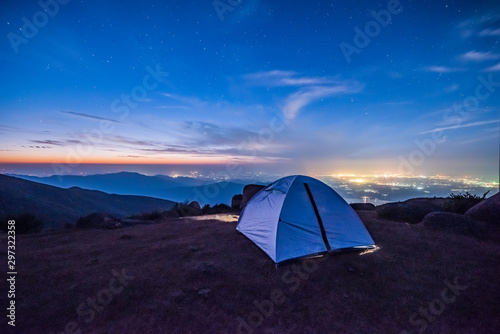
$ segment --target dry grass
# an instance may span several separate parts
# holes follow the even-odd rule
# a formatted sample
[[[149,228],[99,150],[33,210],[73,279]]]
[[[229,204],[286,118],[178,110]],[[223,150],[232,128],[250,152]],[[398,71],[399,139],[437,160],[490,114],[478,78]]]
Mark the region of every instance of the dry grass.
[[[417,333],[426,326],[422,333],[497,333],[500,326],[500,283],[499,279],[500,247],[498,243],[426,230],[421,224],[411,225],[378,219],[375,211],[359,211],[360,215],[380,249],[372,254],[342,253],[305,261],[297,261],[277,268],[267,256],[251,242],[235,230],[235,223],[221,220],[167,220],[162,223],[114,230],[65,231],[19,236],[17,242],[17,333],[64,333],[66,324],[74,321],[83,333],[238,333],[239,318],[254,324],[254,333],[403,333]],[[90,321],[88,313],[79,319],[76,309],[89,298],[94,298],[104,289],[109,289],[113,269],[135,277]],[[417,314],[410,322],[410,317],[422,307],[429,308],[429,303],[441,298],[441,291],[446,288],[445,280],[453,281],[457,277],[459,283],[469,286],[429,320]],[[279,293],[278,303],[258,314],[254,302],[270,307],[267,301]],[[303,269],[296,275],[293,270],[305,267],[309,272]],[[2,235],[2,244],[6,246],[6,237]],[[7,258],[2,249],[2,262]]]

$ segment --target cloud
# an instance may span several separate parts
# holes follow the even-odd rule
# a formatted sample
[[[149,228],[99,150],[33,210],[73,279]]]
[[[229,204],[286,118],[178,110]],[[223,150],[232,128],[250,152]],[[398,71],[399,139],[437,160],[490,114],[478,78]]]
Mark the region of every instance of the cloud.
[[[451,126],[438,128],[432,130],[426,131],[419,133],[420,135],[424,134],[431,133],[448,130],[463,128],[479,126],[497,123],[500,121],[498,120],[491,120],[487,121],[482,121],[465,124],[459,124]]]
[[[452,84],[452,85],[445,87],[444,90],[446,93],[450,93],[455,91],[459,89],[460,88],[458,84]]]
[[[485,29],[480,32],[479,31],[479,36],[500,36],[500,29],[492,29],[486,28],[488,29]]]
[[[298,115],[302,108],[318,99],[338,95],[356,93],[363,89],[361,85],[338,84],[333,86],[316,86],[308,87],[290,95],[285,101],[285,104],[283,108],[283,115],[289,121],[294,119]]]
[[[493,10],[479,12],[473,16],[457,25],[458,32],[460,36],[464,39],[474,36],[478,36],[482,37],[487,36],[498,36],[500,32],[496,23],[500,19],[500,15],[493,9]]]
[[[443,66],[430,66],[423,68],[424,71],[431,72],[442,73],[446,73],[459,72],[464,70],[460,68],[454,68]]]
[[[168,93],[160,92],[159,94],[164,96],[170,99],[175,100],[181,103],[185,104],[189,106],[198,107],[203,106],[207,104],[207,102],[200,99],[196,97],[189,96],[185,96],[177,94]],[[178,105],[177,105],[174,107],[182,107]]]
[[[78,112],[70,111],[60,111],[61,113],[79,117],[89,119],[98,120],[102,120],[116,123],[120,123],[118,121],[111,119],[101,117],[87,114]]]
[[[268,87],[300,87],[299,90],[285,98],[283,103],[282,112],[284,117],[289,121],[293,120],[299,113],[303,107],[321,98],[337,95],[356,93],[362,89],[362,85],[356,82],[351,82],[343,81],[329,77],[300,76],[298,72],[292,71],[276,70],[251,73],[244,75],[243,78],[252,85]]]
[[[21,129],[16,127],[9,126],[0,124],[0,133],[11,132],[17,132],[21,131]]]
[[[65,142],[53,140],[31,140],[30,142],[38,144],[46,145],[61,146],[65,145]]]
[[[186,106],[178,105],[160,105],[162,106],[157,106],[154,108],[159,109],[169,109],[176,110],[180,109],[187,110],[192,110],[192,108]]]
[[[458,146],[473,144],[480,142],[491,142],[491,141],[496,139],[498,141],[499,136],[498,129],[495,129],[495,131],[491,133],[486,133],[485,135],[468,139],[457,143]]]
[[[132,158],[137,158],[141,159],[143,158],[147,158],[147,156],[134,155],[130,155],[130,154],[128,155],[119,155],[116,157]]]
[[[486,52],[479,52],[474,50],[466,53],[460,56],[459,57],[460,60],[465,61],[470,61],[479,62],[498,59],[500,58],[500,54],[494,53],[490,51]]]
[[[298,72],[293,71],[273,70],[271,71],[266,71],[247,74],[243,76],[249,83],[253,85],[268,86],[273,86],[277,87],[284,86],[297,86],[316,85],[327,84],[332,82],[332,80],[327,78],[321,77],[316,77],[298,76]]]
[[[491,66],[483,70],[486,72],[493,72],[500,71],[500,63],[497,64],[492,66]]]
[[[186,121],[184,124],[185,131],[187,131],[195,146],[212,146],[212,147],[216,146],[233,147],[241,145],[244,141],[249,141],[249,138],[258,138],[259,134],[256,132],[237,127],[223,127],[207,122],[196,122]]]

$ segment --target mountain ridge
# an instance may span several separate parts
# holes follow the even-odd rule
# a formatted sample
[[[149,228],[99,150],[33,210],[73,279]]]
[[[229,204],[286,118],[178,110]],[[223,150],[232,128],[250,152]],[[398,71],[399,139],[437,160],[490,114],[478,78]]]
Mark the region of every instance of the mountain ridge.
[[[213,205],[221,203],[230,204],[232,196],[242,192],[244,186],[250,182],[242,180],[222,181],[205,178],[178,177],[178,178],[162,175],[149,176],[134,172],[120,172],[118,173],[84,175],[56,175],[45,177],[11,174],[6,175],[31,181],[67,189],[73,186],[79,187],[83,189],[97,190],[112,194],[146,196],[180,202],[197,200],[201,205],[208,204]]]
[[[96,212],[103,212],[119,218],[156,210],[165,211],[172,209],[177,202],[146,196],[110,194],[97,190],[83,189],[75,186],[66,189],[0,174],[0,217],[4,218],[10,215],[17,215],[25,213],[30,213],[43,220],[46,228],[59,228],[67,224],[75,224],[79,217]]]

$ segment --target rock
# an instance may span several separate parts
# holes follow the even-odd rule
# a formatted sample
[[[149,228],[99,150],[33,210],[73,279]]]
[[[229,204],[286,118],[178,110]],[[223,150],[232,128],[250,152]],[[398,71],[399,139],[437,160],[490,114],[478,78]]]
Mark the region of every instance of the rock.
[[[183,296],[185,294],[184,291],[178,288],[174,288],[170,293],[171,296],[175,298]]]
[[[251,198],[258,192],[262,189],[266,187],[267,186],[252,184],[250,184],[245,186],[243,190],[242,201],[240,205],[240,209],[243,209]]]
[[[202,211],[201,208],[196,208],[196,204],[195,203],[192,207],[191,205],[193,202],[189,205],[187,205],[182,203],[178,203],[174,209],[177,214],[181,217],[196,216],[202,215]],[[199,203],[198,206],[199,207]]]
[[[432,212],[425,216],[422,222],[424,226],[430,229],[441,231],[450,232],[458,234],[479,237],[484,237],[487,230],[485,224],[477,221],[467,216],[455,213],[447,212]]]
[[[198,273],[205,275],[214,275],[218,273],[218,270],[213,263],[208,263],[202,262],[204,263],[201,263],[195,268]]]
[[[241,194],[237,194],[232,197],[231,204],[231,208],[235,209],[239,209],[241,205],[243,197],[243,195]]]
[[[370,203],[351,203],[350,206],[355,210],[368,210],[372,211],[377,209],[376,208],[374,204]]]
[[[496,226],[500,227],[500,192],[496,194],[475,205],[466,212],[465,215],[476,220],[496,225]]]
[[[88,261],[87,261],[86,265],[89,266],[93,265],[97,265],[99,262],[99,260],[97,259],[93,259]]]
[[[207,296],[211,293],[211,289],[207,288],[203,289],[201,289],[198,291],[198,295],[200,295],[204,297],[209,297]]]
[[[200,204],[196,201],[192,201],[188,206],[195,209],[200,210],[201,210],[201,208]]]
[[[79,228],[99,228],[112,229],[120,227],[121,223],[115,218],[110,215],[102,213],[95,213],[85,216],[79,218],[76,226]]]
[[[443,198],[418,198],[414,199],[410,199],[403,202],[388,203],[376,207],[377,214],[379,217],[397,221],[402,221],[414,224],[421,222],[424,217],[428,214],[435,211],[444,211],[444,207],[447,200]]]

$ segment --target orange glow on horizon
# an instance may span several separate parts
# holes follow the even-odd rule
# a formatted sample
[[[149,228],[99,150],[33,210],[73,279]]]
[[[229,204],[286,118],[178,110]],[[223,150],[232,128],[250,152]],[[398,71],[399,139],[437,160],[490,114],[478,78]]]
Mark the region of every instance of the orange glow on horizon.
[[[59,164],[68,165],[91,164],[144,164],[159,165],[163,164],[168,165],[208,165],[231,164],[255,164],[253,163],[265,164],[276,162],[275,161],[263,159],[249,158],[217,157],[205,157],[201,156],[197,157],[188,156],[162,157],[163,158],[153,157],[150,158],[146,157],[96,157],[81,159],[64,158],[52,156],[34,155],[28,156],[14,155],[7,156],[0,156],[0,163],[11,164]]]

